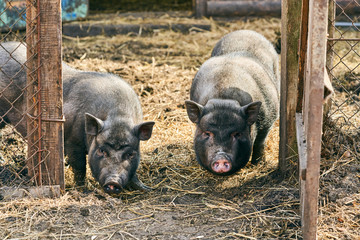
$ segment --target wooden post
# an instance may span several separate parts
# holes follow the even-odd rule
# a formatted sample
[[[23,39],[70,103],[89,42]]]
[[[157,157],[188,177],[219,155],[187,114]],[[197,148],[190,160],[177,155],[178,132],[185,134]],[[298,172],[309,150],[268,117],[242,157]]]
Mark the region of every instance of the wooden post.
[[[320,169],[321,142],[323,114],[323,103],[326,54],[326,45],[328,18],[328,0],[309,0],[309,29],[308,40],[305,88],[304,96],[303,117],[305,131],[305,135],[307,147],[307,158],[305,178],[305,194],[302,207],[303,211],[302,225],[303,227],[303,236],[305,240],[310,239],[316,239],[318,207],[318,196]]]
[[[35,177],[37,185],[59,185],[64,190],[64,170],[63,131],[63,116],[61,60],[61,9],[60,1],[56,0],[27,0],[27,44],[28,48],[27,55],[27,59],[32,59],[27,65],[27,86],[28,140],[28,163],[29,175]]]
[[[42,168],[43,184],[48,185],[59,185],[64,190],[64,157],[63,126],[64,122],[63,109],[63,101],[62,68],[61,45],[62,40],[61,35],[62,24],[61,23],[61,3],[57,0],[40,0],[40,21],[39,32],[40,36],[39,51],[40,65],[41,97],[41,115],[42,125],[41,127],[43,136],[42,141],[43,149],[42,156],[45,161]]]
[[[196,18],[200,18],[207,15],[207,0],[195,0],[195,16]]]
[[[280,132],[279,155],[279,169],[285,176],[288,172],[290,157],[296,157],[297,150],[296,135],[296,125],[295,118],[297,98],[298,78],[298,47],[300,27],[301,5],[301,1],[295,0],[282,0],[281,35],[281,80],[280,113]]]

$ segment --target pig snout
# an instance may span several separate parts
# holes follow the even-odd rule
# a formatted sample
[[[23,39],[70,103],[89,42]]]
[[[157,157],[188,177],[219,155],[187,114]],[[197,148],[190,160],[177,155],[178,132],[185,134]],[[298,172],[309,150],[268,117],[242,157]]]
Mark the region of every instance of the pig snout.
[[[103,185],[102,185],[105,192],[109,194],[118,194],[123,188],[125,184],[124,183],[128,180],[123,179],[128,177],[123,176],[123,178],[121,176],[113,175],[106,178]]]
[[[231,158],[229,155],[224,152],[218,152],[215,157],[214,160],[211,165],[212,170],[216,173],[223,174],[221,173],[226,173],[230,171],[232,169]]]
[[[120,184],[118,182],[114,181],[109,181],[111,182],[107,182],[103,187],[104,191],[109,194],[115,194],[120,193],[120,192],[122,188]]]

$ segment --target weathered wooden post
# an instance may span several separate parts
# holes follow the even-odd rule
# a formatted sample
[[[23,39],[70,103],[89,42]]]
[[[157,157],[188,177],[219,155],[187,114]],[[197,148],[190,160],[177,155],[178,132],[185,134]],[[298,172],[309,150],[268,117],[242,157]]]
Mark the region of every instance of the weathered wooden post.
[[[297,127],[299,147],[300,174],[301,194],[301,213],[303,236],[304,240],[317,238],[318,195],[320,172],[321,142],[323,118],[324,85],[327,75],[325,67],[326,61],[326,52],[328,13],[328,0],[311,0],[307,3],[309,11],[307,43],[304,89],[302,111],[297,114]]]
[[[283,174],[287,174],[291,157],[296,157],[297,152],[296,129],[295,117],[298,91],[298,48],[300,27],[301,5],[301,1],[295,0],[282,0],[281,39],[281,85],[280,108],[280,132],[279,155],[279,169]]]
[[[207,5],[207,0],[195,0],[195,16],[196,18],[200,18],[204,16],[206,16],[207,9],[206,11]]]
[[[27,58],[32,60],[27,64],[27,87],[28,139],[28,167],[30,175],[35,177],[37,185],[58,185],[64,190],[64,162],[63,139],[63,124],[64,120],[63,113],[62,85],[61,48],[61,3],[57,0],[27,0],[27,36],[26,41],[28,49],[27,54]]]
[[[309,5],[309,29],[308,40],[307,71],[305,85],[305,94],[303,116],[306,135],[307,151],[307,166],[305,176],[306,181],[305,190],[306,197],[303,204],[303,231],[304,239],[316,239],[318,206],[318,196],[320,169],[321,139],[322,133],[324,84],[325,74],[327,29],[328,21],[328,0],[310,0]]]

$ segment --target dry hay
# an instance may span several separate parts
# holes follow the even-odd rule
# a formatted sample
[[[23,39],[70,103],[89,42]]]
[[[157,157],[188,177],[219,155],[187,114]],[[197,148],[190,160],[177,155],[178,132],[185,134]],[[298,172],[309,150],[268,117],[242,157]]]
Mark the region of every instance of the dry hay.
[[[66,178],[67,191],[59,199],[24,199],[0,202],[0,224],[1,228],[0,239],[145,239],[301,239],[299,208],[299,192],[294,170],[290,177],[282,181],[277,171],[278,141],[278,122],[270,133],[266,150],[267,160],[256,166],[249,165],[231,177],[217,177],[200,168],[196,162],[192,144],[194,126],[187,118],[184,102],[188,98],[191,81],[198,68],[210,55],[212,47],[224,34],[237,29],[252,29],[261,33],[275,43],[280,26],[280,19],[257,19],[230,21],[222,21],[186,19],[191,22],[204,21],[212,25],[211,32],[191,32],[184,34],[171,31],[159,31],[150,36],[138,36],[134,35],[107,37],[101,36],[78,39],[64,38],[64,59],[75,68],[116,73],[130,83],[141,98],[145,120],[157,121],[150,141],[142,142],[142,160],[138,172],[140,180],[155,190],[148,192],[126,190],[117,197],[112,197],[102,192],[90,176],[87,188],[76,189],[72,183],[70,170],[66,168]],[[355,236],[356,224],[359,214],[354,208],[351,216],[343,216],[353,206],[358,206],[360,200],[349,192],[345,204],[349,209],[343,211],[336,201],[325,201],[327,194],[322,192],[322,200],[319,231],[321,239],[339,239],[346,235],[349,239]],[[343,162],[328,169],[324,176],[329,176],[343,166]],[[179,18],[173,18],[165,15],[160,21],[176,22]],[[132,18],[121,18],[123,22],[136,21]],[[340,216],[341,222],[334,222],[334,217]],[[158,18],[145,20],[156,23]],[[330,234],[329,226],[335,226]]]
[[[359,192],[360,182],[360,135],[359,131],[350,130],[344,127],[339,119],[327,118],[324,123],[323,132],[322,157],[320,181],[319,216],[319,234],[322,239],[359,239],[360,217],[360,196]]]

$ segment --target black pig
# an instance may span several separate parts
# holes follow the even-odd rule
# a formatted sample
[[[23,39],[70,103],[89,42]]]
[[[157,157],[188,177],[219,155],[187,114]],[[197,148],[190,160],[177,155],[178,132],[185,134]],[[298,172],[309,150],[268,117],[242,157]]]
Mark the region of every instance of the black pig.
[[[130,85],[115,75],[103,73],[81,71],[74,69],[63,63],[63,87],[64,113],[66,120],[64,126],[64,141],[65,153],[68,157],[68,161],[74,172],[75,182],[79,185],[84,183],[86,172],[86,157],[88,153],[88,161],[93,175],[107,193],[118,193],[126,185],[144,189],[148,188],[138,180],[136,173],[140,159],[139,140],[148,140],[151,136],[154,122],[142,122],[142,111],[138,97]],[[0,118],[1,122],[11,123],[22,135],[26,137],[26,123],[23,115],[26,103],[22,93],[26,83],[26,73],[22,65],[26,60],[26,48],[18,42],[6,42],[0,44]],[[10,108],[12,102],[14,107]]]
[[[274,122],[278,118],[279,106],[279,75],[278,56],[272,44],[261,35],[253,31],[245,30],[239,30],[228,34],[221,39],[213,49],[211,57],[201,66],[194,79],[191,87],[190,96],[191,101],[186,101],[186,108],[190,120],[196,124],[196,130],[194,140],[194,145],[197,159],[201,166],[214,174],[223,175],[231,175],[247,164],[251,156],[254,164],[264,158],[265,139]]]

